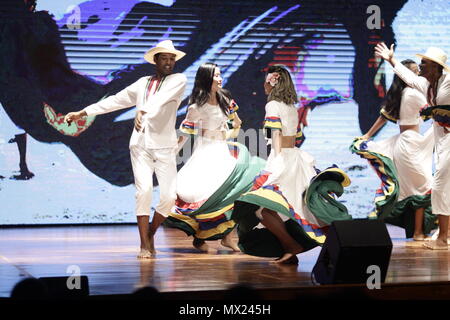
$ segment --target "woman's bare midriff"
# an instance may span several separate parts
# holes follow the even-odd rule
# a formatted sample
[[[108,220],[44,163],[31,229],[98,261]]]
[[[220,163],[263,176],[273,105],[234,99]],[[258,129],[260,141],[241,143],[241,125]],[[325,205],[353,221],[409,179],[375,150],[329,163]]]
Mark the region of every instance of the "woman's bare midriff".
[[[296,137],[294,136],[281,136],[281,148],[293,148],[295,147],[295,143]]]
[[[399,126],[400,128],[400,133],[402,133],[408,130],[412,130],[416,132],[419,132],[419,125],[401,125]]]
[[[202,129],[202,136],[206,138],[218,140],[226,140],[226,132],[221,130],[214,130]]]

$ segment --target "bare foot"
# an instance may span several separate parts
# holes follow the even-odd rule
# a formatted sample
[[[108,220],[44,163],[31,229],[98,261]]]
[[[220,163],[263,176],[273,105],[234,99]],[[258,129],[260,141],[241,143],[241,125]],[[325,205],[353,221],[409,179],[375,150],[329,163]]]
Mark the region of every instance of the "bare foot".
[[[193,242],[193,246],[200,251],[207,253],[209,249],[209,247],[205,240],[200,239],[196,238],[194,238]]]
[[[141,248],[140,252],[137,256],[138,259],[149,259],[153,258],[154,254],[153,256],[152,254],[149,250]]]
[[[239,247],[238,247],[236,242],[231,239],[231,237],[226,236],[221,240],[221,244],[226,247],[230,248],[235,252],[239,252],[241,251]]]
[[[423,246],[426,248],[434,250],[448,250],[448,245],[446,241],[436,240],[434,241],[429,241],[424,243]]]
[[[292,253],[285,253],[281,258],[274,260],[279,264],[293,264],[297,265],[299,262],[299,261],[296,255]]]
[[[430,236],[426,236],[425,234],[419,234],[417,235],[413,235],[413,240],[416,241],[429,241],[436,240],[434,239]]]
[[[154,236],[149,233],[148,236],[149,245],[149,249],[148,250],[150,251],[152,255],[156,255],[157,252],[154,245]]]
[[[413,240],[416,241],[425,241],[425,237],[426,238],[424,234],[414,234],[413,236]]]

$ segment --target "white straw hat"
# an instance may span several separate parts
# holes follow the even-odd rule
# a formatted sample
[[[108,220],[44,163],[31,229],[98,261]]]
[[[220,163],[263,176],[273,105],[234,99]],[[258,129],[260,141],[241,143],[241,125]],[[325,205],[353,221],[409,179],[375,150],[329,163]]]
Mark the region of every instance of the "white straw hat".
[[[435,47],[430,47],[426,50],[425,54],[416,54],[416,56],[430,60],[440,65],[448,72],[450,72],[450,67],[446,63],[447,59],[447,55],[442,49]]]
[[[186,55],[185,54],[185,53],[181,51],[175,49],[175,48],[171,40],[166,40],[159,42],[156,46],[152,48],[145,53],[144,58],[147,61],[152,64],[155,64],[154,60],[154,56],[159,53],[167,53],[174,54],[175,56],[175,61],[177,61]]]

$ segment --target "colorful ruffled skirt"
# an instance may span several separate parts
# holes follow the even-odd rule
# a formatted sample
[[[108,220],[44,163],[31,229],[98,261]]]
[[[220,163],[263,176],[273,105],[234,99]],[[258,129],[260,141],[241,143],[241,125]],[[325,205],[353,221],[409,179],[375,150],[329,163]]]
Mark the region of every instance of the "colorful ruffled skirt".
[[[355,140],[350,147],[350,150],[368,161],[380,178],[382,186],[376,191],[375,202],[375,209],[368,217],[381,219],[388,223],[404,228],[407,238],[413,237],[415,225],[415,211],[420,208],[425,208],[423,227],[424,233],[427,234],[437,227],[436,218],[432,213],[431,202],[431,190],[433,178],[432,173],[432,161],[434,138],[431,127],[424,135],[412,130],[408,130],[387,139],[380,141]]]
[[[235,204],[232,217],[238,225],[239,246],[243,252],[251,255],[267,257],[281,257],[285,252],[277,238],[260,223],[260,209],[265,208],[277,212],[284,223],[287,231],[306,251],[322,244],[325,240],[328,227],[332,221],[352,219],[344,205],[334,198],[342,195],[344,186],[350,185],[350,180],[342,170],[336,167],[329,168],[321,172],[315,169],[313,157],[306,152],[297,148],[283,148],[276,157],[272,151],[265,168],[255,179],[252,189],[239,197]]]
[[[178,173],[177,178],[177,200],[173,212],[169,215],[164,224],[169,227],[178,228],[187,234],[203,240],[215,240],[220,239],[235,228],[236,224],[231,218],[234,202],[241,194],[249,190],[252,186],[254,177],[261,171],[265,164],[263,159],[251,156],[248,150],[244,145],[237,143],[205,138],[199,138],[192,155]]]

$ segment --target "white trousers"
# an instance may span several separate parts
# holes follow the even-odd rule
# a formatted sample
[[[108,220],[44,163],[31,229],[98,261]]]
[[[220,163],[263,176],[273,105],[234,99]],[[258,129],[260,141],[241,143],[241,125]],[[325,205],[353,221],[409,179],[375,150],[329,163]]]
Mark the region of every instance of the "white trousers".
[[[432,188],[431,201],[433,214],[449,216],[450,214],[450,133],[445,132],[444,128],[434,123],[434,129],[436,148],[436,170]]]
[[[136,192],[135,196],[136,200],[136,207],[135,211],[137,216],[149,216],[152,201],[153,187],[153,173],[155,173],[160,187],[160,201],[155,210],[163,216],[167,217],[175,203],[176,197],[176,178],[177,174],[175,148],[153,149],[146,149],[137,145],[132,145],[130,148],[131,159],[135,182]]]

